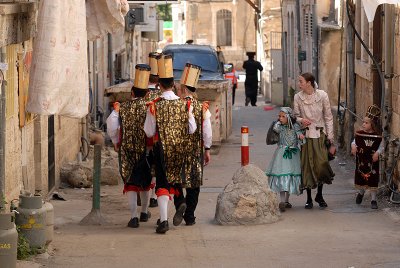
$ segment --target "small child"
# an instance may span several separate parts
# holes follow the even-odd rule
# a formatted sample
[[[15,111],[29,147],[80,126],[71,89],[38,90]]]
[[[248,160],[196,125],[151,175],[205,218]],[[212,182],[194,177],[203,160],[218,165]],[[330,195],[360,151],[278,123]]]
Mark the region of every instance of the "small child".
[[[300,195],[301,173],[300,146],[304,137],[299,125],[296,122],[295,118],[292,117],[292,109],[288,107],[282,107],[280,110],[278,119],[273,128],[274,131],[279,134],[279,140],[277,149],[275,151],[266,173],[269,178],[269,187],[275,192],[280,192],[281,201],[279,204],[280,211],[284,212],[287,208],[291,208],[292,206],[289,202],[289,195],[292,194]]]
[[[359,192],[356,198],[356,204],[361,204],[364,196],[365,190],[369,190],[371,194],[371,209],[377,209],[378,207],[376,199],[379,180],[379,156],[383,150],[381,131],[379,124],[380,109],[375,104],[369,107],[362,124],[362,129],[356,132],[355,137],[351,145],[351,153],[356,156],[355,183],[355,187]]]

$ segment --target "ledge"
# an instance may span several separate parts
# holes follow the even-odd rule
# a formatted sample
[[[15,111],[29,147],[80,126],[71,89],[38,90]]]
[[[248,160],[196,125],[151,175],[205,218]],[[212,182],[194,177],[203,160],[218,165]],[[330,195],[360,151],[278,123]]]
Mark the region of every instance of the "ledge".
[[[319,23],[318,25],[322,31],[340,31],[341,29],[341,27],[339,25],[334,22],[321,22],[323,23]]]

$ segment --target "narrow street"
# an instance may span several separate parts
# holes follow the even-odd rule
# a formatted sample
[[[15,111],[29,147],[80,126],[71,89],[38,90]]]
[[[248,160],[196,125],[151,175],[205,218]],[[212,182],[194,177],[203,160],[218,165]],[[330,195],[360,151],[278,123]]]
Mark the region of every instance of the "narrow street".
[[[275,146],[265,146],[265,134],[270,123],[276,116],[278,110],[264,111],[262,102],[259,98],[258,107],[244,107],[244,98],[243,85],[240,85],[233,113],[233,133],[228,141],[222,145],[218,155],[212,155],[212,163],[206,168],[204,185],[200,197],[197,214],[196,225],[173,227],[170,219],[170,232],[165,235],[155,234],[155,226],[158,215],[158,208],[151,208],[152,217],[148,223],[140,223],[138,230],[125,227],[130,216],[126,198],[122,194],[122,185],[116,186],[102,187],[101,211],[111,224],[104,226],[79,226],[79,221],[89,213],[91,205],[91,189],[60,189],[67,201],[51,201],[55,208],[55,236],[51,245],[52,253],[49,258],[36,259],[37,267],[119,267],[367,267],[400,267],[399,244],[400,231],[397,224],[399,219],[384,210],[382,204],[377,211],[370,210],[370,199],[368,195],[361,206],[355,204],[355,192],[352,187],[353,171],[353,163],[349,162],[343,166],[339,166],[340,160],[333,160],[333,168],[336,174],[334,183],[325,188],[325,199],[330,207],[321,211],[316,205],[312,210],[304,210],[305,196],[292,196],[290,200],[294,207],[282,214],[281,221],[269,225],[228,227],[216,225],[213,221],[217,196],[230,181],[234,172],[240,167],[240,128],[243,124],[250,127],[250,162],[264,170],[273,154]],[[19,267],[36,267],[31,263],[19,262]],[[170,209],[171,220],[174,211]]]

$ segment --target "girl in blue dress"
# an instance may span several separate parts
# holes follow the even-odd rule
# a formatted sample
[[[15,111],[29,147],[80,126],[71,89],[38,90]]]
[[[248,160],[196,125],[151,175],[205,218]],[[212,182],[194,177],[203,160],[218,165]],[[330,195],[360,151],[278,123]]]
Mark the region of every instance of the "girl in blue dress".
[[[291,208],[292,206],[289,202],[289,198],[290,194],[294,194],[298,195],[302,192],[300,191],[301,179],[301,170],[300,147],[304,139],[300,126],[297,124],[295,119],[292,115],[292,109],[288,107],[282,107],[280,110],[278,119],[273,128],[274,131],[279,134],[279,139],[278,146],[266,171],[266,175],[268,176],[269,185],[272,191],[279,192],[281,201],[278,206],[283,213],[287,208]]]

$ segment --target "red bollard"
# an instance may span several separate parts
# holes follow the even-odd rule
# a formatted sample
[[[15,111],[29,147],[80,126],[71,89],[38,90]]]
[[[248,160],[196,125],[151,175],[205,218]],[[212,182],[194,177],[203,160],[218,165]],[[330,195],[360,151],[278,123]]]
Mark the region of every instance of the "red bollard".
[[[241,136],[242,140],[241,151],[241,165],[244,166],[245,166],[249,164],[249,146],[248,139],[249,131],[247,126],[242,126],[241,129]]]

